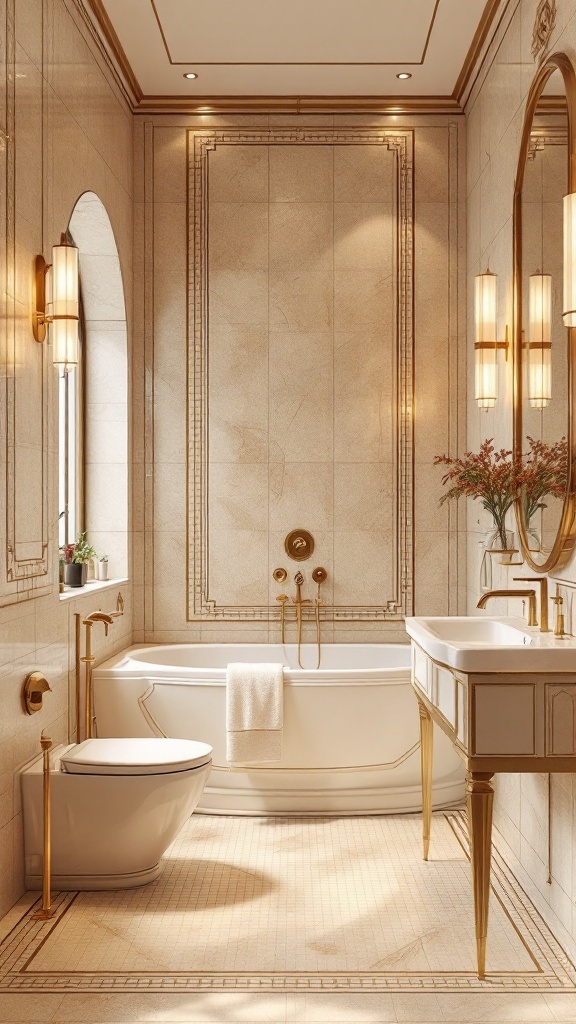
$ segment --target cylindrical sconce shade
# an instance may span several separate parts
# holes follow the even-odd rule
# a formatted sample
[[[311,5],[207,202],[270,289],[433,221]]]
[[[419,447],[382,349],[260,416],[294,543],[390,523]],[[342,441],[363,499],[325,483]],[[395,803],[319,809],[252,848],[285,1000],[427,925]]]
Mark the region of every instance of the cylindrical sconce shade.
[[[78,250],[74,245],[61,244],[52,247],[52,314],[54,318],[63,317],[79,317],[78,266]]]
[[[475,395],[479,408],[494,408],[498,395],[497,350],[496,346],[497,336],[497,276],[488,270],[483,274],[475,276]]]
[[[565,196],[563,202],[563,281],[564,285],[563,292],[563,322],[568,327],[576,327],[576,193],[572,193]]]
[[[78,319],[54,319],[51,324],[50,335],[52,346],[52,360],[55,365],[74,365],[78,363],[79,355],[79,328]]]
[[[550,275],[536,273],[529,277],[529,338],[527,346],[528,354],[527,362],[528,370],[528,398],[532,408],[542,409],[547,406],[551,398],[551,327],[552,305],[552,279]]]

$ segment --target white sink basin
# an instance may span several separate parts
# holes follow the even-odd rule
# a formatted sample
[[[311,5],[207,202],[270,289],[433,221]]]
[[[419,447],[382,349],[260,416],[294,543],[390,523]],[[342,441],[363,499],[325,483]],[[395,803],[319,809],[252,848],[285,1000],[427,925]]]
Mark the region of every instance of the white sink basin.
[[[532,639],[530,635],[504,621],[480,617],[454,617],[443,618],[426,618],[421,620],[433,634],[440,639],[455,643],[475,644],[485,644],[491,646],[523,646],[531,643]]]
[[[410,637],[434,660],[464,672],[504,672],[508,673],[557,671],[576,672],[576,638],[559,640],[551,633],[540,633],[538,629],[527,627],[523,619],[512,617],[493,618],[482,616],[463,617],[449,616],[445,617],[410,617],[406,619],[406,629]]]

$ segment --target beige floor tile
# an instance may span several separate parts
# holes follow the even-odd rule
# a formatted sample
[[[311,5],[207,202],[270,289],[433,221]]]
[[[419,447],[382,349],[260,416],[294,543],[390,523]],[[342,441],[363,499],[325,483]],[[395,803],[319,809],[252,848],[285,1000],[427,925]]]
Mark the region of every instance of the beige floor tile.
[[[357,1022],[396,1022],[397,1019],[392,996],[384,993],[329,993],[287,994],[287,1020],[290,1024],[298,1022]]]
[[[197,1024],[215,1024],[219,1022],[261,1022],[286,1024],[286,995],[270,993],[237,993],[141,994],[121,996],[115,994],[89,995],[65,995],[55,1019],[60,1024],[117,1024],[124,1021],[133,1024],[140,1021],[153,1022],[193,1022]]]
[[[567,993],[548,993],[544,997],[553,1014],[553,1020],[565,1024],[574,1024],[576,1021],[576,992],[571,992]]]
[[[51,1022],[57,1019],[56,1015],[63,998],[61,994],[6,994],[0,993],[0,1021],[4,1024],[37,1024],[37,1022]]]
[[[444,1021],[460,1024],[467,1022],[474,1024],[478,1022],[525,1021],[540,1024],[554,1021],[551,1009],[543,995],[539,993],[520,994],[506,993],[500,994],[486,991],[486,993],[470,994],[447,994],[440,997]],[[491,986],[489,981],[485,987]]]

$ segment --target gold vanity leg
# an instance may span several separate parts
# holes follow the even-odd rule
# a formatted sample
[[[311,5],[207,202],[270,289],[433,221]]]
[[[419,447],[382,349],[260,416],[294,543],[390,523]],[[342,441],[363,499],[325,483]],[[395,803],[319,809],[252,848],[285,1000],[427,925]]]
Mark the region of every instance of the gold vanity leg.
[[[421,781],[422,795],[423,850],[423,859],[428,861],[431,829],[432,797],[432,773],[433,751],[433,721],[424,704],[418,699],[420,722]]]
[[[478,973],[479,980],[485,978],[486,943],[489,905],[492,819],[493,800],[494,792],[491,783],[492,773],[473,772],[468,771],[466,777],[467,802],[471,849],[471,860],[474,896],[475,920]]]

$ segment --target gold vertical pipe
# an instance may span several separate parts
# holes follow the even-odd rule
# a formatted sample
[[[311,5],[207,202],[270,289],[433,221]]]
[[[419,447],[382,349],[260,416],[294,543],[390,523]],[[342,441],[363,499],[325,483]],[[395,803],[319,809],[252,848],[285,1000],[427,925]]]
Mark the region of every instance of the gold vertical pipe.
[[[80,613],[75,613],[75,698],[76,702],[75,715],[75,729],[76,727],[75,740],[76,744],[80,742],[81,728],[81,704],[80,700],[81,690],[81,620],[82,618]]]
[[[50,750],[52,746],[52,740],[42,734],[40,741],[43,753],[43,869],[42,908],[33,916],[37,919],[48,919],[52,917],[51,904],[51,817],[50,766]]]
[[[428,861],[431,833],[432,793],[433,736],[433,721],[425,705],[418,699],[420,731],[421,777],[422,796],[423,860]]]
[[[316,617],[317,639],[317,664],[316,668],[319,670],[321,662],[321,631],[320,608],[320,584],[318,584],[318,592],[316,600]]]
[[[91,635],[92,623],[87,621],[85,623],[86,632],[85,653],[84,659],[85,665],[85,739],[90,738],[92,734],[92,723],[91,719],[92,715],[91,684],[91,668],[92,662]]]

